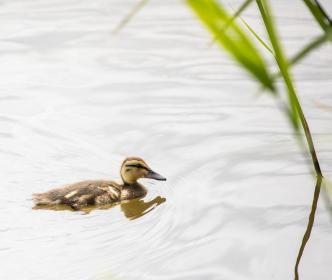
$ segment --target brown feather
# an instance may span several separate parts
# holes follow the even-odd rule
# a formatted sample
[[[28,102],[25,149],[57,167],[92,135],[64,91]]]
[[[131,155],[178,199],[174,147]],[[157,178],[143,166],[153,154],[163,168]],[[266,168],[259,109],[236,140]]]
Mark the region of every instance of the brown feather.
[[[123,162],[121,166],[120,174],[124,184],[117,184],[116,182],[109,180],[89,180],[63,186],[63,187],[53,189],[44,193],[33,194],[33,198],[37,206],[38,205],[50,206],[55,205],[68,205],[74,209],[79,209],[82,207],[90,205],[103,205],[115,203],[123,200],[127,200],[146,196],[146,189],[136,181],[139,179],[145,177],[155,179],[151,177],[147,177],[147,174],[152,171],[142,158],[134,157],[128,157]]]

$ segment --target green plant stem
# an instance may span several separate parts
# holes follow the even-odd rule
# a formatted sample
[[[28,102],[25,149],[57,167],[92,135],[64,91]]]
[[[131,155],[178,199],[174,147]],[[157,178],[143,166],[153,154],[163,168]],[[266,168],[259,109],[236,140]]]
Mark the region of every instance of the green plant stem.
[[[323,34],[319,36],[307,45],[292,57],[289,61],[289,66],[292,66],[296,64],[304,58],[312,51],[318,48],[326,42],[327,40],[331,40],[332,34],[332,32],[330,31],[328,32]],[[281,72],[280,71],[278,72],[273,74],[271,78],[276,79],[281,76]]]
[[[118,25],[114,28],[113,32],[114,34],[120,31],[124,26],[128,24],[128,23],[143,7],[147,4],[149,0],[140,0],[133,8],[129,13],[128,15],[124,17]]]
[[[300,119],[307,141],[309,149],[313,163],[317,176],[322,177],[323,177],[323,175],[320,166],[315,149],[311,133],[307,122],[303,112],[300,104],[296,96],[296,105],[299,115]]]
[[[217,40],[218,42],[239,64],[259,81],[261,82],[263,86],[268,88],[270,93],[275,94],[275,88],[271,80],[269,70],[266,66],[265,60],[252,41],[253,41],[241,27],[234,21],[229,24],[230,20],[232,17],[224,7],[216,0],[187,0],[188,6],[190,6],[199,18],[206,26]],[[224,26],[228,23],[229,27],[225,30]]]
[[[301,259],[306,245],[310,237],[314,222],[316,209],[321,188],[321,184],[323,177],[322,173],[317,156],[309,127],[307,122],[290,77],[288,70],[289,64],[286,59],[281,49],[277,36],[276,32],[274,28],[267,0],[256,0],[258,6],[261,13],[267,30],[270,38],[271,43],[275,53],[275,57],[281,74],[287,86],[290,99],[294,108],[295,108],[295,112],[299,118],[306,137],[307,143],[311,156],[314,167],[317,177],[317,179],[312,206],[307,227],[305,233],[303,237],[294,268],[295,280],[299,280],[299,275],[298,270]],[[303,55],[303,53],[299,55],[300,59]],[[307,49],[306,53],[309,51]]]
[[[271,49],[264,41],[250,26],[244,19],[240,17],[241,13],[250,5],[253,0],[247,0],[242,3],[242,4],[229,20],[224,25],[222,28],[222,32],[225,32],[226,30],[232,23],[236,18],[240,18],[241,21],[244,25],[252,34],[261,44],[264,47],[272,54],[273,54],[273,51]],[[212,41],[211,40],[211,45],[215,43],[218,39],[218,36],[214,37]]]
[[[317,176],[323,176],[321,170],[320,166],[315,149],[310,130],[301,106],[291,79],[290,75],[288,71],[288,64],[279,44],[279,42],[272,20],[272,18],[268,4],[266,0],[256,0],[257,4],[262,16],[265,25],[270,38],[271,43],[275,53],[275,58],[280,70],[280,72],[284,80],[288,90],[291,105],[296,115],[300,120],[302,127],[303,128],[312,160]]]
[[[330,24],[326,23],[325,15],[322,12],[320,7],[317,4],[317,3],[312,0],[303,0],[303,1],[306,5],[316,20],[316,21],[321,27],[325,32],[329,25]]]
[[[310,237],[311,233],[314,223],[315,218],[315,214],[320,193],[323,176],[317,176],[317,179],[314,194],[311,210],[308,221],[307,227],[302,240],[300,248],[298,253],[294,270],[295,278],[293,279],[298,280],[299,280],[299,274],[298,270],[301,259],[306,245]]]
[[[301,60],[309,53],[313,50],[317,49],[319,47],[324,43],[329,40],[331,40],[332,34],[332,29],[331,27],[330,31],[321,35],[315,39],[306,46],[293,57],[292,57],[289,62],[291,66],[295,64]]]
[[[274,54],[272,50],[264,41],[251,27],[245,20],[240,17],[240,19],[241,21],[252,34],[261,44],[264,48],[265,47],[273,56]]]
[[[240,16],[240,15],[249,5],[253,0],[245,0],[238,9],[229,20],[225,23],[223,27],[222,27],[220,32],[225,32],[225,31],[233,22],[236,18]],[[218,36],[216,36],[213,40],[214,43],[218,38]]]
[[[268,6],[266,0],[256,0],[259,9],[267,31],[271,43],[275,54],[274,56],[288,91],[288,95],[290,107],[290,116],[293,125],[296,130],[298,130],[298,116],[296,106],[296,96],[295,89],[288,71],[288,64],[282,50],[272,21],[272,17]]]
[[[321,12],[323,16],[324,16],[326,20],[329,24],[331,27],[332,25],[332,21],[331,19],[323,7],[319,2],[318,0],[314,0],[315,3],[318,8]]]
[[[250,5],[253,0],[247,0],[242,3],[242,4],[238,9],[233,15],[226,23],[223,27],[222,31],[223,31],[231,25],[236,18],[240,16],[243,11]]]

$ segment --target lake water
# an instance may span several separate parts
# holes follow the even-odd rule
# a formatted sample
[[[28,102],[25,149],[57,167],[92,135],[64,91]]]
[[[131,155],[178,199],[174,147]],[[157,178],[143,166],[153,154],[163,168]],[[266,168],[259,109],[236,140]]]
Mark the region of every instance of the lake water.
[[[209,46],[210,37],[181,1],[151,1],[120,33],[113,35],[112,30],[134,5],[132,0],[105,0],[1,0],[0,5],[0,179],[0,279],[119,279],[237,279],[293,279],[294,264],[307,222],[315,184],[308,155],[295,139],[286,118],[269,95],[259,95],[259,88],[216,46]],[[31,193],[45,191],[56,186],[85,179],[103,178],[118,179],[120,165],[125,156],[140,156],[158,172],[168,178],[167,182],[142,181],[150,191],[144,200],[108,209],[95,210],[87,213],[68,211],[34,210]],[[297,89],[312,130],[323,172],[332,178],[332,51],[331,45],[323,47],[294,68]],[[300,266],[301,279],[331,279],[332,239],[332,224],[324,200],[320,199],[313,231]],[[284,40],[284,47],[290,56],[321,32],[301,2],[284,0],[274,3],[280,33]],[[264,37],[254,4],[243,16]],[[332,11],[332,2],[323,1],[328,11]]]

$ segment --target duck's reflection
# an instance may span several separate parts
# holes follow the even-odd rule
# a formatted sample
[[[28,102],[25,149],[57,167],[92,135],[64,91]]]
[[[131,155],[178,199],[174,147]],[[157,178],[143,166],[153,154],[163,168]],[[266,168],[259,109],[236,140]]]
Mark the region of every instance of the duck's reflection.
[[[142,198],[140,199],[136,199],[128,201],[125,201],[121,203],[121,211],[124,213],[125,217],[131,220],[139,218],[148,213],[154,209],[158,206],[166,201],[166,198],[165,198],[158,196],[152,200],[145,202]]]
[[[107,210],[116,206],[119,205],[125,217],[130,220],[136,219],[143,216],[151,211],[161,204],[165,202],[166,198],[158,196],[153,199],[149,201],[144,201],[144,198],[140,198],[126,201],[120,203],[104,206],[90,206],[79,209],[81,211],[85,214],[89,214],[92,211],[97,209],[102,210]],[[34,210],[45,210],[62,211],[67,210],[72,211],[76,211],[70,207],[66,205],[38,205],[33,207]]]

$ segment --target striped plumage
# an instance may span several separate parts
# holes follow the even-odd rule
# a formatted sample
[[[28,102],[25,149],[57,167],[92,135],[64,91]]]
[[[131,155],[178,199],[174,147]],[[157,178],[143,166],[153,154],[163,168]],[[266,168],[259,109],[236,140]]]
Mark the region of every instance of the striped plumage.
[[[140,158],[135,157],[125,158],[122,164],[120,172],[123,183],[122,185],[110,180],[89,180],[76,183],[53,189],[47,192],[32,195],[36,205],[68,205],[75,209],[79,209],[85,206],[92,205],[105,205],[141,197],[145,196],[147,192],[143,185],[140,184],[136,181],[141,178],[149,178],[157,180],[167,180],[163,177],[154,171]]]

